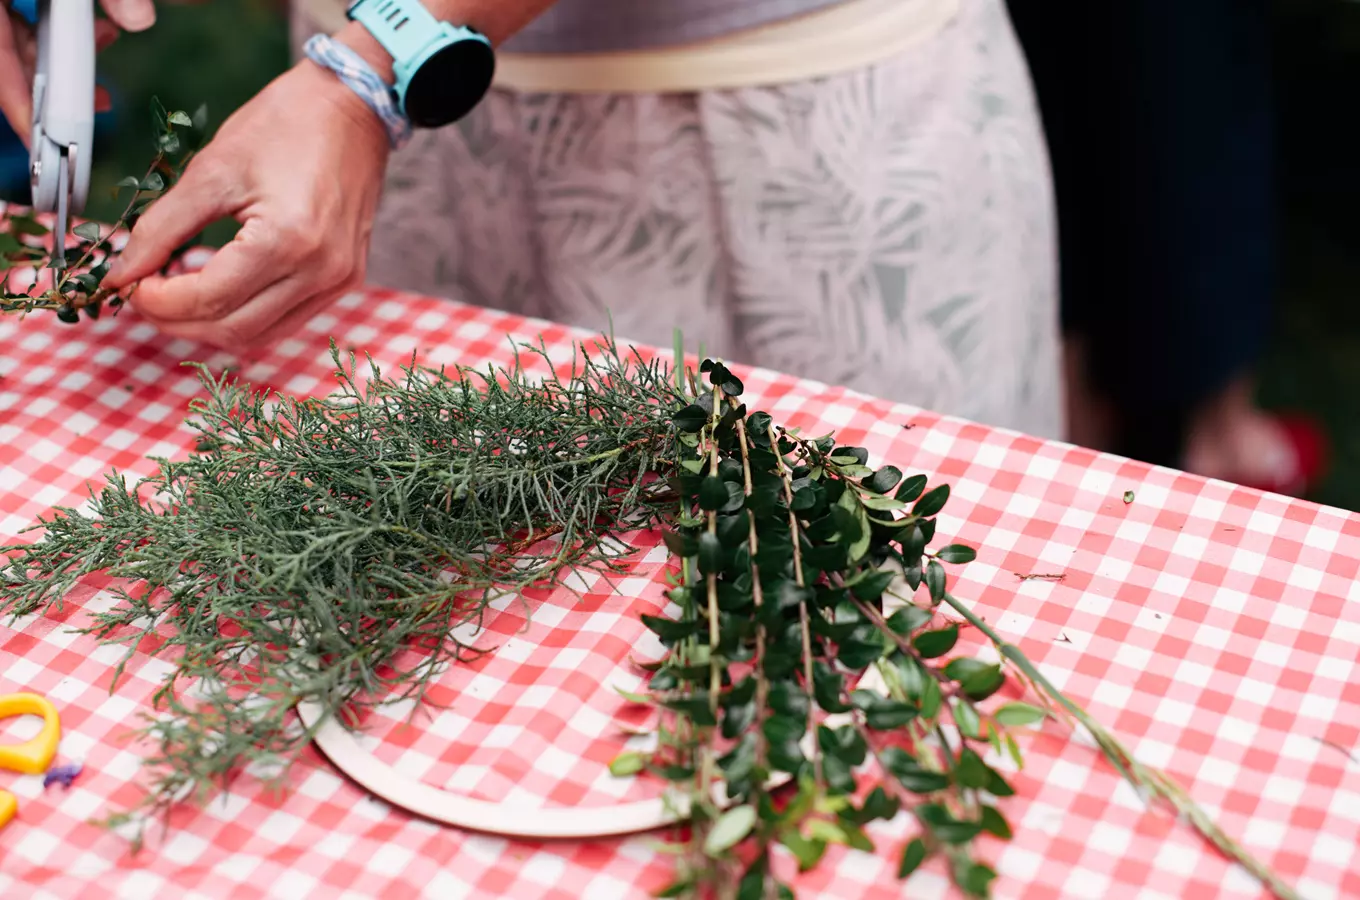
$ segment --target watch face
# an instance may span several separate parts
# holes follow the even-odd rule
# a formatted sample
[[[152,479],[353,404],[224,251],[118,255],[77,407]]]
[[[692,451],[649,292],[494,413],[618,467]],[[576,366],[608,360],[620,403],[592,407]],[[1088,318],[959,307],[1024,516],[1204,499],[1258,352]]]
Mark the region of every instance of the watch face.
[[[405,113],[416,127],[437,128],[454,122],[466,115],[484,98],[491,84],[494,71],[494,51],[482,41],[468,39],[455,42],[442,48],[429,57],[410,78],[404,96]]]

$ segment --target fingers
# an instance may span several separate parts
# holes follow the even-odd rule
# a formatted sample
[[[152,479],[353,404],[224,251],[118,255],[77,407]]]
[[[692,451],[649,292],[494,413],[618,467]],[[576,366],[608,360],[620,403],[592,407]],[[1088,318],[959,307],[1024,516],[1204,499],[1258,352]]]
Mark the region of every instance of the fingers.
[[[109,19],[122,29],[131,32],[136,32],[148,29],[155,23],[156,15],[153,0],[101,0],[101,5]]]
[[[0,10],[0,110],[16,135],[27,145],[32,123],[32,105],[31,84],[24,70],[18,48],[19,32],[8,13]]]
[[[143,292],[157,283],[150,279],[139,286],[130,303],[164,334],[204,343],[231,351],[274,341],[298,331],[319,312],[334,303],[351,285],[341,284],[317,292],[315,282],[305,276],[293,275],[270,286],[251,302],[219,320],[162,320],[145,312]]]
[[[208,225],[236,212],[235,185],[239,182],[227,173],[219,173],[219,167],[204,156],[189,164],[181,180],[149,207],[138,220],[125,246],[103,283],[113,290],[119,290],[162,269],[176,250]]]
[[[217,321],[227,317],[248,301],[261,302],[266,295],[273,297],[279,292],[268,293],[289,274],[289,267],[277,247],[271,247],[268,242],[251,239],[247,226],[236,238],[214,254],[200,270],[167,278],[155,277],[144,280],[135,291],[135,306],[145,315],[161,322]]]

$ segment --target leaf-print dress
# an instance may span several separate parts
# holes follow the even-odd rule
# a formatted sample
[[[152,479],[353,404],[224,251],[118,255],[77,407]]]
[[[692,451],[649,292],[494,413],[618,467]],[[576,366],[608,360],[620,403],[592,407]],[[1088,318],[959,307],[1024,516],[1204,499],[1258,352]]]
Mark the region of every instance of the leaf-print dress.
[[[495,91],[468,118],[448,129],[421,132],[393,157],[370,249],[369,281],[599,330],[611,325],[620,339],[668,347],[678,326],[692,349],[702,340],[707,352],[1030,434],[1059,438],[1062,428],[1054,210],[1047,156],[1029,76],[1002,0],[962,0],[956,17],[939,32],[894,59],[843,74],[776,86],[677,94],[583,94]],[[295,36],[299,42],[318,29],[296,9]]]

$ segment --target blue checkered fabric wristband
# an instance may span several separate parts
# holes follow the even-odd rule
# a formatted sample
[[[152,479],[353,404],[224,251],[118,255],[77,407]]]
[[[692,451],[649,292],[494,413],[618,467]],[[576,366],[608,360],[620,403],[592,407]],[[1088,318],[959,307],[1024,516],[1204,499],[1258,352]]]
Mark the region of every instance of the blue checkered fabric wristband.
[[[385,83],[366,61],[351,49],[326,35],[319,34],[309,38],[304,47],[305,55],[314,62],[330,70],[368,105],[385,125],[393,148],[400,148],[410,139],[412,132],[411,123],[399,108],[393,89]]]

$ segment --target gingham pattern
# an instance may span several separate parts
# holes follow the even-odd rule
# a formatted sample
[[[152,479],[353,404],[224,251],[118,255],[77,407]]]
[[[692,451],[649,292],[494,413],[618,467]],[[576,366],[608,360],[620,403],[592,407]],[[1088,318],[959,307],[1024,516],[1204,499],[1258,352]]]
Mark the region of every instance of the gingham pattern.
[[[1307,898],[1360,897],[1360,760],[1360,653],[1360,517],[935,416],[768,372],[742,372],[751,399],[783,421],[868,447],[872,455],[955,486],[939,535],[980,546],[979,560],[963,568],[955,591],[1024,648],[1057,683],[1119,733],[1145,762],[1164,767]],[[60,756],[87,766],[71,791],[41,790],[41,779],[0,773],[0,785],[21,796],[20,817],[0,834],[0,897],[166,897],[620,898],[645,896],[668,881],[669,859],[655,853],[651,836],[587,843],[520,843],[440,828],[375,803],[310,752],[282,797],[268,794],[248,777],[227,798],[177,816],[168,840],[155,835],[142,856],[83,820],[135,799],[138,751],[121,739],[167,669],[165,662],[138,654],[116,695],[107,693],[118,653],[63,630],[109,600],[91,587],[53,618],[0,629],[0,692],[35,689],[58,702],[66,729]],[[541,334],[556,358],[568,359],[576,335],[563,328],[437,300],[370,291],[351,296],[272,350],[234,360],[182,341],[164,341],[131,312],[72,328],[48,315],[0,322],[0,539],[8,539],[54,504],[79,504],[86,480],[113,468],[142,475],[146,454],[183,454],[193,438],[179,422],[198,385],[180,361],[235,362],[250,382],[299,393],[323,393],[332,387],[326,337],[370,352],[389,369],[418,353],[424,363],[507,361],[508,333],[527,340]],[[619,726],[638,723],[605,685],[637,683],[627,657],[650,652],[636,615],[659,604],[664,556],[653,536],[639,536],[636,569],[616,586],[589,585],[582,601],[565,593],[536,599],[527,629],[521,608],[509,606],[488,622],[498,652],[447,673],[434,699],[448,707],[405,725],[402,710],[369,720],[379,755],[435,783],[508,803],[598,806],[654,787],[610,779],[603,766],[627,741]],[[1051,725],[1022,739],[1028,764],[1004,808],[1018,831],[1012,844],[985,847],[1000,869],[997,896],[1007,898],[1240,898],[1260,896],[1255,885],[1163,812],[1148,812],[1091,747]],[[883,853],[830,852],[827,865],[796,882],[801,897],[902,897],[893,857],[910,831],[901,817],[875,830]],[[911,881],[913,897],[949,896],[944,870],[936,864]],[[1062,575],[1062,581],[1020,579],[1033,574]]]

